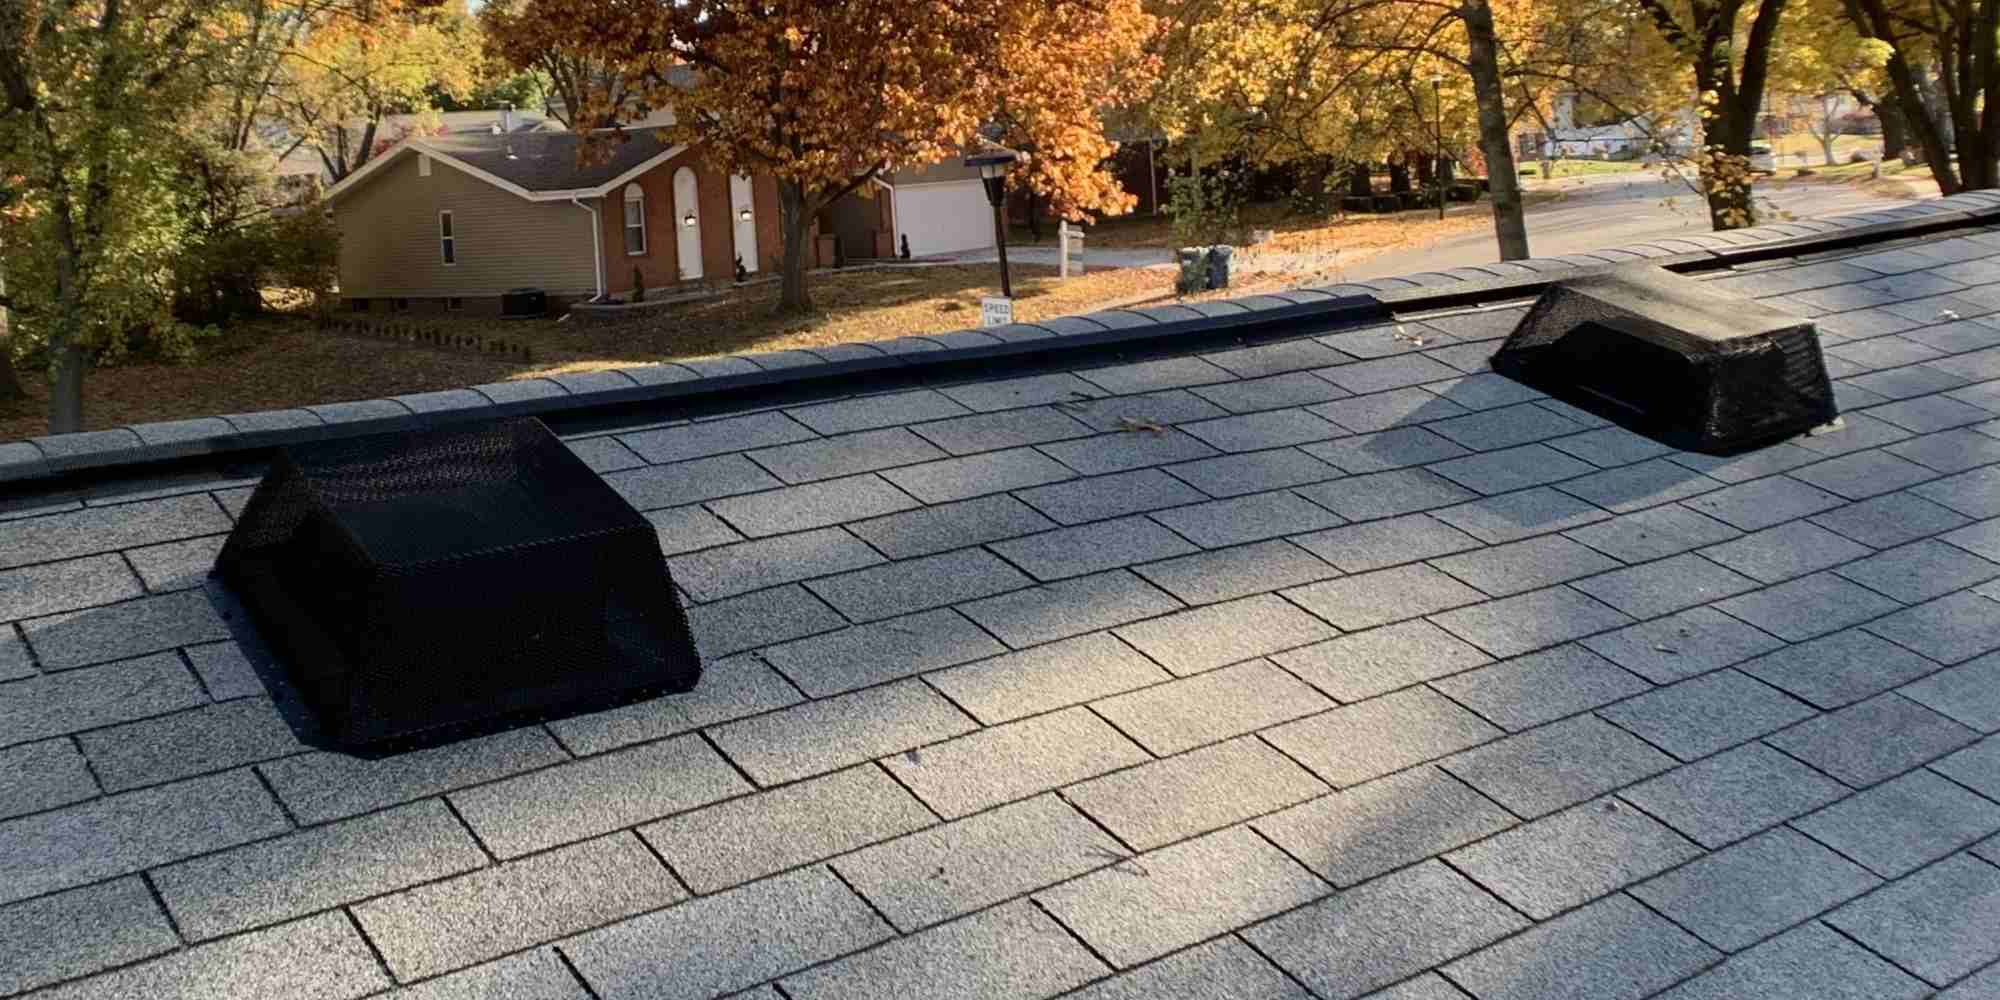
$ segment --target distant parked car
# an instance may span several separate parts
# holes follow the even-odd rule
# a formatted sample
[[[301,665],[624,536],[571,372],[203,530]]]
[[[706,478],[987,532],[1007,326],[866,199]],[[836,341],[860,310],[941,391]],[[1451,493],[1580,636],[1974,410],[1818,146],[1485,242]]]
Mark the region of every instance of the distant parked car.
[[[1757,173],[1770,174],[1774,175],[1777,170],[1776,157],[1773,149],[1769,144],[1761,143],[1753,143],[1750,148],[1750,171]]]

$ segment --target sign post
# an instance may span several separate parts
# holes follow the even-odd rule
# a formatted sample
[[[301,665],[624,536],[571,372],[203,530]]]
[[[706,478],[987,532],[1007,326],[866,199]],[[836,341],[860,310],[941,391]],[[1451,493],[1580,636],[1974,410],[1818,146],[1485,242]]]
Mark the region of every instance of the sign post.
[[[1060,220],[1059,225],[1059,278],[1067,279],[1072,273],[1071,261],[1073,253],[1076,258],[1075,274],[1084,274],[1084,267],[1081,259],[1084,247],[1084,232],[1079,228],[1072,227],[1067,220]]]

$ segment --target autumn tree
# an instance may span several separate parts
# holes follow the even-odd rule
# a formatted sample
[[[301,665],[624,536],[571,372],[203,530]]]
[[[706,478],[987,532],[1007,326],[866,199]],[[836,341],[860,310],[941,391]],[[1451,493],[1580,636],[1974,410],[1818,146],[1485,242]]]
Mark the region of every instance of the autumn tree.
[[[783,248],[780,310],[806,313],[811,307],[806,284],[807,235],[815,214],[884,173],[955,157],[1001,110],[1039,152],[1059,165],[1028,176],[1076,212],[1120,203],[1087,164],[1108,148],[1093,115],[1075,119],[1075,113],[1120,99],[1107,68],[1135,64],[1140,54],[1126,48],[1147,29],[1137,0],[855,0],[838,4],[799,0],[754,3],[604,0],[524,0],[493,28],[504,37],[497,47],[519,62],[526,53],[552,49],[605,69],[607,80],[582,80],[576,113],[584,121],[630,121],[648,108],[672,115],[662,138],[696,148],[717,169],[731,173],[769,172],[777,181]],[[1053,28],[1074,34],[1074,44],[1037,34]],[[1028,61],[1023,46],[1038,46]]]
[[[431,111],[433,96],[468,94],[482,76],[476,27],[462,8],[410,6],[398,9],[386,4],[364,15],[335,9],[308,25],[283,54],[282,73],[273,83],[276,106],[295,135],[320,156],[328,174],[335,182],[364,166],[375,155],[406,136],[383,126],[389,116]]]
[[[1701,118],[1702,148],[1695,155],[1700,189],[1706,198],[1713,227],[1718,230],[1749,227],[1756,223],[1750,167],[1750,147],[1766,90],[1771,59],[1788,0],[1636,0],[1662,36],[1692,69]]]
[[[2000,0],[1843,0],[1848,14],[1859,34],[1888,46],[1884,67],[1902,114],[1902,121],[1921,148],[1943,193],[2000,186],[2000,50]],[[1927,76],[1934,75],[1937,100],[1933,101]]]

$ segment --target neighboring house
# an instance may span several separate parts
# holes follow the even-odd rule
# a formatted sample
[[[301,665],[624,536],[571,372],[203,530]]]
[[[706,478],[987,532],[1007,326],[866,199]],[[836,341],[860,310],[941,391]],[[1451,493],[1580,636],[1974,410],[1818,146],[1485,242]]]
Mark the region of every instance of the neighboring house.
[[[739,257],[747,271],[774,270],[782,256],[775,183],[768,175],[724,177],[686,146],[669,146],[644,129],[607,149],[609,156],[580,164],[581,135],[568,132],[462,133],[407,138],[328,190],[326,199],[340,235],[339,290],[352,309],[444,308],[497,311],[500,295],[519,288],[537,288],[558,301],[629,295],[637,278],[650,292],[685,282],[730,282]],[[953,162],[872,181],[873,197],[850,196],[821,214],[814,229],[813,262],[834,264],[832,237],[839,237],[843,256],[852,259],[893,256],[907,235],[913,255],[929,255],[992,246],[991,211],[977,176]]]
[[[538,112],[508,109],[386,115],[376,126],[373,139],[378,145],[387,146],[410,136],[515,133],[563,130],[562,124],[554,118]],[[284,154],[277,164],[276,172],[281,179],[317,177],[323,186],[334,182],[328,156],[311,140],[333,143],[345,140],[350,157],[358,152],[367,131],[366,122],[352,122],[346,128],[343,135],[335,135],[330,128],[301,144],[297,143],[280,128],[272,128],[267,139],[268,145]]]

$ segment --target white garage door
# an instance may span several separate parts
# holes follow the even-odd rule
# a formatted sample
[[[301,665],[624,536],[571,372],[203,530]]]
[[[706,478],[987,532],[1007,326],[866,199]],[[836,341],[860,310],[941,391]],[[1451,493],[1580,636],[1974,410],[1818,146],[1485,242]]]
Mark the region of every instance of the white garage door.
[[[895,219],[900,237],[907,236],[912,256],[922,256],[993,247],[993,216],[981,180],[974,180],[900,186],[895,189]]]

